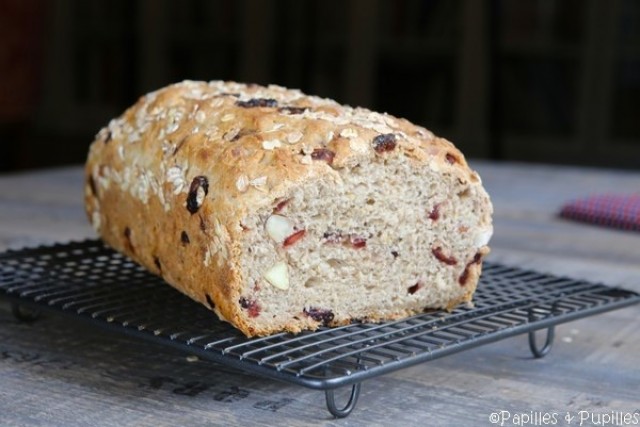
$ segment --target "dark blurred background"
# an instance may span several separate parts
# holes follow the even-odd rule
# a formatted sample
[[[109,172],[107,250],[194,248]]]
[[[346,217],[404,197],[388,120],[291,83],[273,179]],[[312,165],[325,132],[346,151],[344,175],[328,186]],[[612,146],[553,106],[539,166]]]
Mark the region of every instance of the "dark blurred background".
[[[275,84],[405,117],[454,141],[469,157],[629,168],[640,168],[640,0],[315,0],[0,0],[0,171],[82,162],[95,132],[146,92],[182,79],[222,79]]]

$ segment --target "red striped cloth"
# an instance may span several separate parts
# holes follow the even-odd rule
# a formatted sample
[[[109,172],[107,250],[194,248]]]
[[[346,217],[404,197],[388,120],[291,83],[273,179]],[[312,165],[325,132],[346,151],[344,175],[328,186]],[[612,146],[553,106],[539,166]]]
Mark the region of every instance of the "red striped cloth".
[[[611,194],[602,194],[600,195],[595,195],[572,201],[564,205],[561,210],[560,216],[564,218],[610,227],[627,230],[640,231],[640,194],[625,195]]]

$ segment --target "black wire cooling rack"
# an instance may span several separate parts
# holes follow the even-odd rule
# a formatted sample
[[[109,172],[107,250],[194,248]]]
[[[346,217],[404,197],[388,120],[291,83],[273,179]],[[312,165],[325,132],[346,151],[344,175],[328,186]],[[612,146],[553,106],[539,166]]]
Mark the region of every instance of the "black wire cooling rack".
[[[400,369],[519,334],[528,333],[530,347],[535,357],[543,357],[552,348],[554,325],[587,316],[639,303],[640,295],[627,290],[493,264],[485,263],[473,307],[461,307],[449,313],[440,311],[426,313],[398,321],[375,324],[355,324],[293,335],[282,333],[262,338],[248,339],[226,323],[218,321],[210,311],[178,292],[125,257],[95,239],[0,253],[0,294],[13,302],[14,314],[21,319],[31,319],[39,308],[67,314],[113,330],[174,347],[222,364],[275,379],[325,391],[328,409],[336,417],[346,417],[356,405],[362,381]],[[336,406],[333,389],[348,385],[352,387],[349,401],[341,409]],[[536,344],[535,330],[548,329],[543,346]]]

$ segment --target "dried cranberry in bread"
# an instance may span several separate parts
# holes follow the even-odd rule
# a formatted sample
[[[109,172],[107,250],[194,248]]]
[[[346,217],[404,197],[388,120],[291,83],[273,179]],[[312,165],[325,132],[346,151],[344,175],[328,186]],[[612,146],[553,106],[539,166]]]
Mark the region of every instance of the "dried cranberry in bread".
[[[98,133],[90,149],[86,166],[86,210],[94,228],[109,245],[124,253],[250,336],[314,329],[321,325],[341,325],[355,320],[374,321],[404,317],[432,308],[450,308],[473,297],[492,230],[492,206],[477,174],[469,168],[462,154],[449,142],[405,120],[359,108],[353,108],[277,86],[266,87],[218,81],[208,83],[185,81],[148,94]]]

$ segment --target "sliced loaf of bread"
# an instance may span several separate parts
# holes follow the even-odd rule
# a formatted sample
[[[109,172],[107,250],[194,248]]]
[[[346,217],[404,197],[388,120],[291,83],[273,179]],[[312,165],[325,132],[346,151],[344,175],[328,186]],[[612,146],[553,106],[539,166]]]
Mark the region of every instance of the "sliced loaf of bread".
[[[463,155],[449,142],[405,120],[275,86],[266,87],[228,82],[184,82],[149,93],[99,132],[91,147],[86,165],[85,199],[88,216],[99,235],[110,245],[162,277],[174,287],[203,304],[248,336],[265,335],[281,331],[295,332],[357,321],[376,321],[401,318],[432,308],[450,308],[472,299],[492,232],[492,205],[477,173],[469,168]]]

